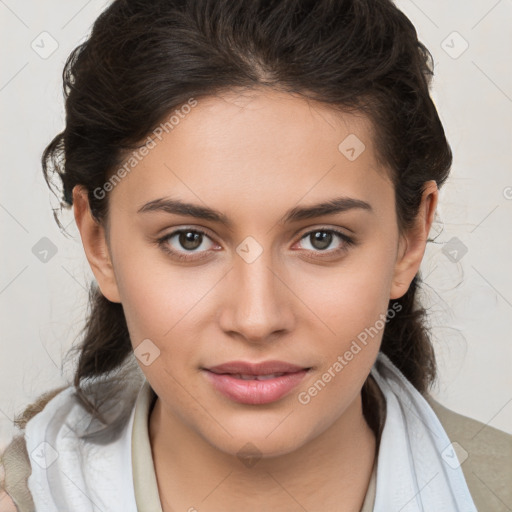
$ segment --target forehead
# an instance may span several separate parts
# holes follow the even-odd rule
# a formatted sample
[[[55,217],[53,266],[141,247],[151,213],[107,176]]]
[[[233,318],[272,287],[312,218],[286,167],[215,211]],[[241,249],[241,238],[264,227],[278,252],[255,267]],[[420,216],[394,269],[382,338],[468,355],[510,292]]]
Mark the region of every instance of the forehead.
[[[173,124],[161,125],[158,137],[150,133],[152,142],[144,156],[125,160],[125,177],[112,190],[110,200],[113,206],[122,206],[125,210],[135,211],[148,201],[167,196],[178,197],[198,203],[213,204],[219,209],[227,208],[261,214],[262,204],[268,210],[282,205],[288,208],[299,202],[306,203],[343,195],[374,202],[377,209],[394,198],[387,171],[379,167],[374,152],[372,126],[369,120],[363,116],[338,112],[328,106],[299,96],[273,90],[250,90],[200,98],[194,106],[183,110],[173,117]]]

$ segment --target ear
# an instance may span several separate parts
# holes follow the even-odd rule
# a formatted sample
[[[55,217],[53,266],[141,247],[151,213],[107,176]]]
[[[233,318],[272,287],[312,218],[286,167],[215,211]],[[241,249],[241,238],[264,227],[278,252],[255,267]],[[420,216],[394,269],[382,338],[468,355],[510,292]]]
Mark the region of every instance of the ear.
[[[397,299],[403,296],[409,288],[411,282],[419,270],[423,258],[430,229],[434,218],[438,200],[438,190],[436,181],[432,180],[425,183],[422,196],[421,204],[414,225],[405,233],[401,235],[399,242],[398,258],[395,266],[390,294],[390,299]]]
[[[121,302],[113,267],[104,226],[95,219],[91,212],[89,203],[87,190],[82,185],[78,185],[73,188],[73,204],[75,221],[79,230],[87,259],[95,276],[102,294],[110,301],[119,303]]]

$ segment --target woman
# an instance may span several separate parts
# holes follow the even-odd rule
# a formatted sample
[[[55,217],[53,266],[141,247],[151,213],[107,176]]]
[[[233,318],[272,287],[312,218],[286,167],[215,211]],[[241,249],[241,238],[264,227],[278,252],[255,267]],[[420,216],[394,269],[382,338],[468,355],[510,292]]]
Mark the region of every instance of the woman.
[[[438,190],[448,178],[452,155],[429,91],[432,61],[408,19],[389,0],[157,1],[116,0],[96,21],[90,38],[72,53],[65,67],[66,127],[47,147],[42,159],[46,180],[58,172],[65,204],[72,205],[86,256],[96,279],[73,384],[44,395],[17,418],[22,432],[4,452],[6,503],[18,510],[279,511],[455,511],[492,510],[496,501],[479,482],[494,479],[504,503],[510,502],[506,470],[511,436],[442,408],[427,392],[436,375],[435,356],[415,293],[421,281],[419,270],[438,201]]]

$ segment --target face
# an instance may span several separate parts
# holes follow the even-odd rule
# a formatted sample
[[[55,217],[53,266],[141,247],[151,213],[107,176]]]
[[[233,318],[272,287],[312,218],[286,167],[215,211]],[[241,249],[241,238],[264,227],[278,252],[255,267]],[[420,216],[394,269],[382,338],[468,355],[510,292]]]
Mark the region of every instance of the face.
[[[248,441],[267,456],[292,452],[360,412],[360,390],[378,353],[389,299],[404,295],[422,257],[421,246],[414,257],[404,257],[395,211],[395,194],[386,170],[377,166],[370,123],[363,117],[337,113],[328,108],[285,93],[254,91],[201,99],[169,132],[154,140],[149,151],[110,192],[107,236],[109,263],[102,267],[88,255],[103,293],[112,301],[121,302],[141,369],[158,396],[168,421],[182,426],[225,453],[236,454]],[[212,375],[211,367],[234,361],[257,363],[273,360],[299,367],[265,380],[248,381],[235,376]],[[202,210],[192,211],[175,205],[189,203]],[[333,202],[330,209],[313,207]]]

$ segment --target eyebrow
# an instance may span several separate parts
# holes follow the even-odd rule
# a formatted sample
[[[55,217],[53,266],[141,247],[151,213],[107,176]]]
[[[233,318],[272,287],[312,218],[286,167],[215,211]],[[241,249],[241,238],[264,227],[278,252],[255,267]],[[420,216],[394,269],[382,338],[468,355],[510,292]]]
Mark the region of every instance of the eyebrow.
[[[225,214],[211,208],[182,201],[178,199],[166,198],[161,198],[150,201],[137,210],[137,213],[157,212],[157,211],[203,219],[219,223],[232,230],[233,223]],[[281,223],[285,224],[318,217],[331,214],[341,213],[351,210],[358,209],[374,213],[372,206],[368,203],[362,200],[348,197],[339,197],[315,205],[295,207],[287,211],[282,219]]]

